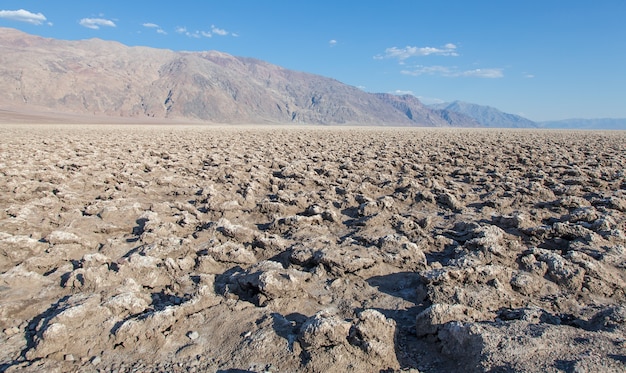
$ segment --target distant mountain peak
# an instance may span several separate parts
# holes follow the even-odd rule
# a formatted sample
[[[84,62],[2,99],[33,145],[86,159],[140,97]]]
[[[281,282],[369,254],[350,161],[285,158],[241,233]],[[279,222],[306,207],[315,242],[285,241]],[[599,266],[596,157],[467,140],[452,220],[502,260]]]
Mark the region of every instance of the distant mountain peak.
[[[472,118],[482,126],[486,127],[503,128],[536,128],[540,126],[537,123],[518,115],[503,112],[493,107],[483,105],[479,105],[457,100],[452,102],[439,104],[430,105],[429,107],[434,109],[451,111],[456,113],[465,115]]]

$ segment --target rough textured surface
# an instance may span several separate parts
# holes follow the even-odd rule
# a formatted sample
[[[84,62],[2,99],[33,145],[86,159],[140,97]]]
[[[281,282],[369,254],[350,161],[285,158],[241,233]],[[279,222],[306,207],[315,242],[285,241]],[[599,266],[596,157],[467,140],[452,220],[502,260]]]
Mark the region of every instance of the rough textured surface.
[[[626,370],[626,215],[626,134],[622,132],[555,132],[484,130],[182,126],[2,126],[0,135],[0,371],[102,371],[106,372],[297,371],[311,372],[420,371],[620,372]]]

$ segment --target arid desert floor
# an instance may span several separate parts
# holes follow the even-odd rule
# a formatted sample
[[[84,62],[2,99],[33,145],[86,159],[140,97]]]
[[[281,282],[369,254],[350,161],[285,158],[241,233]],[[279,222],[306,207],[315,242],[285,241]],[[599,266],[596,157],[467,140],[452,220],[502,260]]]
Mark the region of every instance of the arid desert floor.
[[[0,371],[163,372],[449,372],[454,371],[531,372],[623,372],[626,368],[626,132],[331,127],[96,125],[20,125],[0,126]]]

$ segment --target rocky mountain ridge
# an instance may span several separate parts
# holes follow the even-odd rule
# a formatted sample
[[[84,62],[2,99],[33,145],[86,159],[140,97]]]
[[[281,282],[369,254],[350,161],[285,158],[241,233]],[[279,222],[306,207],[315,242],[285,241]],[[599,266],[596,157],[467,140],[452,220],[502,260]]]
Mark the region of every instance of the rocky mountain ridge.
[[[455,101],[446,103],[427,105],[430,109],[443,111],[443,115],[455,114],[460,115],[464,118],[469,117],[476,121],[480,127],[504,128],[532,128],[555,129],[609,130],[626,130],[626,118],[596,118],[588,119],[574,118],[552,121],[533,121],[518,115],[503,112],[493,107],[460,101]]]
[[[540,125],[535,122],[518,115],[503,112],[495,108],[488,106],[469,103],[461,101],[453,101],[455,102],[429,105],[431,109],[442,110],[448,112],[452,112],[473,118],[476,121],[483,127],[506,128],[536,128]]]
[[[117,42],[97,39],[70,41],[51,39],[28,34],[14,29],[0,27],[0,84],[4,89],[0,91],[0,122],[92,122],[96,123],[119,122],[172,122],[259,123],[392,125],[436,127],[473,127],[575,129],[626,129],[626,119],[571,119],[547,122],[535,122],[521,116],[502,112],[496,108],[459,101],[425,106],[413,95],[395,95],[387,93],[369,93],[331,78],[283,68],[258,59],[234,56],[218,51],[182,52],[144,47],[129,47]]]
[[[476,122],[468,117],[426,107],[415,97],[368,93],[333,79],[303,72],[289,70],[257,59],[233,56],[217,51],[195,52],[179,52],[143,47],[128,47],[119,43],[95,39],[76,41],[54,40],[31,35],[12,29],[0,28],[0,84],[5,88],[0,93],[0,103],[5,110],[51,110],[76,114],[129,118],[160,118],[169,120],[184,119],[223,123],[265,123],[344,124],[423,126],[476,126]]]

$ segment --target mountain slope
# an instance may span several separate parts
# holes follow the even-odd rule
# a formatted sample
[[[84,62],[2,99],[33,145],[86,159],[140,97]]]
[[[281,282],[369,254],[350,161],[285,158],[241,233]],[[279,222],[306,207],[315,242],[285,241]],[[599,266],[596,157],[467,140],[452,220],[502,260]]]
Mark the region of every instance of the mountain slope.
[[[66,41],[42,38],[11,29],[0,28],[0,87],[0,109],[23,110],[43,109],[69,113],[132,118],[146,118],[187,119],[227,123],[268,123],[355,124],[421,126],[475,125],[468,117],[460,117],[451,122],[439,111],[425,107],[414,97],[396,98],[368,93],[330,78],[286,69],[256,59],[231,56],[217,51],[199,52],[179,52],[142,47],[128,47],[118,43],[95,39],[76,41]],[[404,102],[412,108],[410,113],[397,102]]]
[[[433,110],[424,105],[415,97],[411,95],[401,95],[401,96],[384,93],[378,93],[374,95],[381,100],[391,105],[406,115],[411,120],[424,125],[438,127],[445,127],[449,126],[460,127],[476,127],[481,125],[470,117],[463,114],[451,112],[446,110]]]
[[[535,128],[540,126],[537,123],[517,115],[506,113],[492,107],[468,103],[460,101],[455,101],[451,103],[447,103],[431,105],[429,107],[433,109],[444,110],[462,114],[470,117],[477,121],[480,125],[485,127],[508,128]]]

